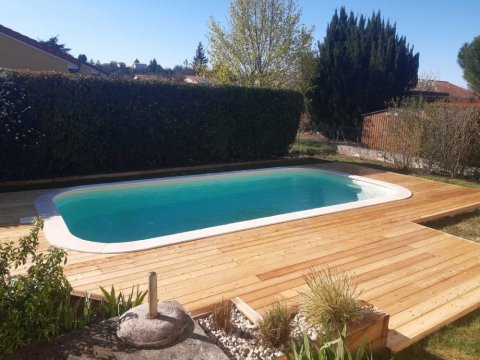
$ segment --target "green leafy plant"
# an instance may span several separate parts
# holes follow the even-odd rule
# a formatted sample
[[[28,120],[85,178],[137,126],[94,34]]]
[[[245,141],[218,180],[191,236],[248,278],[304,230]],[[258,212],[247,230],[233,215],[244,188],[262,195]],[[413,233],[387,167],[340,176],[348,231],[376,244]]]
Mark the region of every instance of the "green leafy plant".
[[[62,315],[61,318],[62,330],[68,331],[83,327],[91,323],[94,319],[96,315],[93,309],[92,304],[90,293],[86,293],[84,297],[73,302],[71,296],[67,297],[61,305],[61,311]]]
[[[44,222],[42,218],[36,218],[28,235],[24,236],[17,242],[0,243],[0,355],[12,353],[15,349],[46,340],[62,332],[69,331],[89,324],[101,316],[93,305],[91,297],[87,292],[83,298],[75,300],[71,295],[72,288],[64,274],[62,266],[67,263],[67,255],[65,251],[51,246],[46,253],[38,253],[39,240],[38,236],[43,227]],[[120,292],[116,297],[114,287],[109,294],[102,287],[106,300],[103,304],[103,311],[108,317],[118,315],[142,303],[148,291],[139,291],[138,285],[135,294],[133,286],[131,293],[126,296]],[[17,274],[11,271],[27,264],[29,266]]]
[[[213,305],[212,310],[212,319],[213,327],[217,330],[222,330],[226,333],[230,333],[232,329],[232,315],[233,305],[231,301],[227,300],[222,300],[221,302]]]
[[[65,301],[59,305],[62,313],[60,321],[62,326],[64,330],[69,331],[75,329],[79,326],[79,319],[78,315],[79,309],[81,303],[80,299],[72,304],[70,297],[67,297]]]
[[[344,327],[338,338],[334,340],[325,342],[320,347],[310,341],[307,335],[305,334],[303,339],[303,343],[299,346],[294,342],[291,343],[291,353],[287,354],[287,359],[290,360],[373,360],[373,357],[371,353],[367,353],[367,347],[365,343],[360,346],[355,353],[352,354],[347,348],[346,333],[346,327]]]
[[[92,306],[91,294],[90,293],[86,293],[82,300],[83,302],[82,311],[79,324],[80,327],[85,326],[91,323],[94,319],[96,315],[97,315]]]
[[[38,253],[38,235],[43,226],[43,219],[37,217],[29,234],[21,238],[18,242],[0,243],[0,353],[11,353],[17,348],[25,346],[31,343],[44,340],[56,335],[60,332],[71,327],[67,319],[71,318],[67,310],[71,287],[63,272],[62,265],[66,263],[67,258],[64,250],[52,247],[45,253]],[[28,263],[29,265],[24,274],[12,275],[11,270]]]
[[[309,290],[302,294],[302,298],[301,309],[305,314],[309,323],[313,325],[322,324],[327,331],[332,330],[339,333],[346,323],[353,323],[362,319],[365,313],[364,308],[358,303],[357,298],[359,294],[352,276],[346,273],[336,272],[326,266],[321,268],[312,268],[304,277]]]
[[[104,296],[104,300],[102,304],[102,312],[105,317],[109,318],[119,316],[121,315],[130,309],[139,305],[142,304],[148,292],[147,290],[143,291],[139,291],[139,286],[136,287],[136,292],[134,297],[135,286],[133,286],[131,291],[129,295],[125,296],[121,291],[116,296],[116,292],[113,284],[109,293],[104,287],[99,287]]]
[[[290,336],[292,328],[291,321],[292,323],[292,317],[287,308],[282,302],[275,302],[263,315],[263,319],[259,323],[259,331],[262,341],[269,346],[279,347],[279,346],[287,344],[290,339]]]

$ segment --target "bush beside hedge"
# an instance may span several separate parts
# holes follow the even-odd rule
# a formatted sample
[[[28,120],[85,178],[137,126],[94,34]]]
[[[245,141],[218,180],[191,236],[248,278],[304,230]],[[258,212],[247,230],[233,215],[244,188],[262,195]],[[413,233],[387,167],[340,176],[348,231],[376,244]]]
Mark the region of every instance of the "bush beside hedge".
[[[232,87],[209,87],[168,83],[76,77],[61,75],[27,74],[0,70],[0,178],[5,180],[24,179],[147,169],[162,167],[223,161],[263,159],[285,155],[294,140],[303,108],[303,96],[297,92],[254,88]]]

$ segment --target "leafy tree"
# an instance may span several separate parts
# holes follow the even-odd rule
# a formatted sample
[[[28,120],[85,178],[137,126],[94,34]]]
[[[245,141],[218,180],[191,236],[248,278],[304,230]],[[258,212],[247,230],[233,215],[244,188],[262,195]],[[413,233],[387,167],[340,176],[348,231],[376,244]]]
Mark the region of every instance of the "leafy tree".
[[[137,57],[134,62],[134,64],[139,64],[140,62]]]
[[[77,58],[79,62],[80,61],[82,63],[87,63],[88,59],[86,55],[84,54],[79,54]]]
[[[478,95],[480,95],[480,36],[476,36],[471,43],[465,43],[459,51],[458,56],[458,62],[463,70],[465,79],[468,83],[470,88]]]
[[[300,63],[300,54],[310,49],[313,29],[308,30],[299,23],[301,14],[295,0],[231,0],[229,29],[223,29],[217,21],[212,18],[209,25],[210,56],[213,68],[221,64],[222,68],[228,67],[238,84],[249,86],[265,86],[277,88],[297,88]]]
[[[156,73],[159,69],[158,63],[157,62],[155,58],[152,60],[151,60],[148,66],[148,70],[154,73]]]
[[[372,14],[371,18],[367,19],[363,16],[357,17],[352,12],[348,15],[343,6],[339,12],[335,11],[323,42],[318,44],[319,52],[316,73],[312,81],[313,86],[307,95],[311,104],[311,114],[314,121],[332,137],[342,136],[352,140],[357,138],[362,125],[362,114],[382,109],[390,99],[401,97],[418,83],[419,54],[414,52],[404,37],[399,37],[396,32],[396,26],[383,21],[380,12]]]
[[[71,49],[65,47],[65,44],[59,44],[59,35],[55,35],[57,36],[52,37],[47,40],[39,40],[40,43],[52,48],[56,50],[58,50],[64,53],[68,53]]]
[[[317,64],[317,60],[316,53],[310,50],[302,53],[300,57],[300,72],[298,76],[298,83],[297,90],[301,92],[305,95],[312,91],[313,87],[312,80],[315,76]],[[310,127],[313,125],[310,117],[311,101],[307,96],[304,96],[305,107],[306,111],[303,116],[304,121],[306,121]]]
[[[214,64],[211,71],[210,72],[209,76],[218,84],[222,85],[229,84],[233,84],[237,83],[237,79],[235,75],[231,69],[227,64],[221,63],[217,63],[215,64]]]
[[[205,54],[202,43],[200,41],[199,43],[196,52],[195,57],[194,55],[192,66],[196,75],[199,75],[204,76],[207,70],[208,59]]]

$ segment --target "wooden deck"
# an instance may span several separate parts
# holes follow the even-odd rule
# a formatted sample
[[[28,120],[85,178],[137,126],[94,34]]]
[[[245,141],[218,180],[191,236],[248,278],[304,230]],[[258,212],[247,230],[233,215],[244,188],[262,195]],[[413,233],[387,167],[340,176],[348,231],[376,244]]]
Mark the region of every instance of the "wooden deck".
[[[362,292],[361,298],[374,304],[391,315],[388,345],[395,353],[462,316],[480,307],[480,245],[419,225],[421,221],[480,208],[480,191],[352,165],[334,163],[321,166],[398,184],[410,189],[414,195],[410,199],[328,215],[258,228],[155,249],[124,254],[94,254],[69,251],[65,273],[76,290],[99,292],[98,287],[113,285],[127,291],[135,283],[146,289],[147,272],[157,271],[159,296],[161,300],[176,298],[193,314],[205,312],[214,303],[223,298],[239,297],[253,308],[260,311],[277,299],[282,299],[291,304],[299,301],[299,291],[304,288],[303,274],[312,266],[326,264],[354,273]],[[33,200],[45,190],[0,194],[0,241],[14,240],[28,230],[28,226],[18,224],[19,217],[35,215]],[[49,245],[42,235],[41,248],[46,249]]]

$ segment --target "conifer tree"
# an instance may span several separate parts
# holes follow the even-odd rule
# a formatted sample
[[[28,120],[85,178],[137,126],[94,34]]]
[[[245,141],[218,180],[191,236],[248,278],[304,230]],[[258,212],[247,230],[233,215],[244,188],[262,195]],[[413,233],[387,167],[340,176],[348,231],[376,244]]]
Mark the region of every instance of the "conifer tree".
[[[193,59],[192,66],[196,76],[204,76],[206,72],[207,69],[208,59],[205,55],[205,50],[204,52],[203,46],[201,42],[199,42],[196,52],[196,53]]]
[[[348,14],[343,6],[339,11],[335,11],[323,42],[318,44],[319,53],[315,75],[312,81],[313,87],[307,94],[310,104],[312,119],[332,137],[342,137],[356,141],[361,130],[362,114],[383,109],[390,99],[401,97],[418,83],[419,54],[414,52],[404,37],[399,37],[396,32],[396,26],[384,21],[379,11],[368,18],[355,16],[352,12]]]
[[[151,60],[150,61],[148,66],[148,70],[153,73],[156,73],[158,71],[159,67],[157,62],[155,58]]]
[[[52,48],[56,50],[58,50],[64,53],[68,53],[71,49],[66,47],[65,44],[60,44],[59,41],[59,35],[58,35],[51,37],[47,40],[39,40],[40,43]]]
[[[77,58],[78,61],[82,63],[87,63],[88,59],[86,55],[84,54],[79,54]]]
[[[480,36],[478,36],[470,43],[465,43],[460,50],[458,54],[458,62],[462,69],[464,74],[464,78],[468,83],[470,88],[478,95],[480,95]]]

